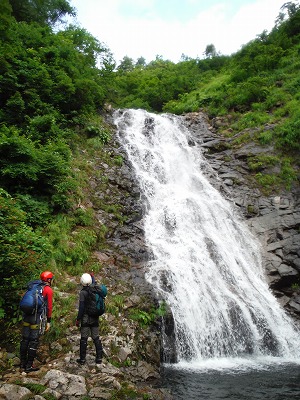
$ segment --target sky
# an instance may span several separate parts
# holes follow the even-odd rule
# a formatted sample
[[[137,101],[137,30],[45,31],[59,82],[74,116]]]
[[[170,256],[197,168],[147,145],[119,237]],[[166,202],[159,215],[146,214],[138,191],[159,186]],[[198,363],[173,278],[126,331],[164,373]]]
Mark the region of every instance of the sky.
[[[76,20],[71,20],[85,29],[111,50],[118,65],[125,55],[136,61],[139,57],[144,57],[147,63],[153,60],[158,56],[174,62],[180,61],[182,55],[193,58],[202,58],[207,45],[213,44],[218,52],[223,55],[229,55],[239,50],[241,46],[254,39],[265,30],[269,31],[274,27],[275,21],[285,0],[140,0],[69,0],[70,4],[76,9],[77,15]]]

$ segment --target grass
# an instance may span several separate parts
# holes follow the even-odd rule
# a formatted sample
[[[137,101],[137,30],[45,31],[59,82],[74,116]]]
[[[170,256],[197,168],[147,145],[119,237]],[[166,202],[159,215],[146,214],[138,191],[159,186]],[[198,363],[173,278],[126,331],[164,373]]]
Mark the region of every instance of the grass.
[[[117,390],[113,392],[112,397],[109,398],[112,400],[119,400],[128,399],[126,400],[132,399],[149,400],[153,397],[149,394],[145,393],[145,389],[141,388],[136,388],[132,386],[126,382],[125,381],[122,385],[121,389]]]
[[[259,171],[269,166],[273,166],[281,164],[280,163],[280,158],[277,156],[266,154],[261,154],[256,156],[250,157],[248,159],[248,165],[251,171]]]
[[[117,315],[122,311],[124,307],[125,295],[114,295],[110,300],[110,301],[106,303],[106,306],[107,312],[115,316],[119,316]]]
[[[263,126],[267,123],[271,121],[271,119],[269,115],[263,112],[255,111],[250,111],[246,113],[241,115],[237,122],[232,124],[230,127],[235,131],[233,132],[238,132],[243,130],[247,128],[253,128],[261,126]]]
[[[166,313],[166,305],[163,301],[159,306],[157,309],[153,308],[153,307],[148,310],[143,310],[135,308],[130,309],[129,316],[129,318],[139,323],[139,325],[143,328],[147,327],[148,326],[154,322],[157,318],[165,315]]]
[[[39,395],[43,393],[46,389],[46,387],[40,384],[36,383],[31,383],[29,382],[25,383],[19,380],[17,380],[13,382],[15,383],[13,384],[19,385],[25,387],[31,391],[34,395]]]

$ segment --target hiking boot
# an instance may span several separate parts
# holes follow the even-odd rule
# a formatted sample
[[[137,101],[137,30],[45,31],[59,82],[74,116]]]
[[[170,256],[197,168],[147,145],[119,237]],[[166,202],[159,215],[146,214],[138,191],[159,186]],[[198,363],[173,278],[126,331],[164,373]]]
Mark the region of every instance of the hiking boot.
[[[86,361],[85,359],[80,359],[80,358],[76,360],[77,363],[81,365],[84,365]]]
[[[97,364],[101,364],[102,362],[102,358],[100,358],[96,357],[95,362]]]
[[[40,369],[38,368],[39,367],[29,366],[25,368],[25,371],[26,373],[38,371]]]

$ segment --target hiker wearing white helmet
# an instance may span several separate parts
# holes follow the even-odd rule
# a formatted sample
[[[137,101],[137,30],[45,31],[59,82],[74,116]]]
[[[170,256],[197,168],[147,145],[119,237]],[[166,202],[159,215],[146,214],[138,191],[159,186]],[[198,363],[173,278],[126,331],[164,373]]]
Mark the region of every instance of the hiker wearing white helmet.
[[[88,286],[92,284],[92,276],[90,274],[86,273],[84,273],[81,277],[80,282],[82,286]]]
[[[76,320],[76,326],[80,327],[81,334],[80,345],[80,358],[76,360],[80,365],[84,365],[86,361],[87,342],[90,335],[95,345],[96,353],[95,363],[98,364],[102,362],[103,349],[101,341],[99,337],[99,316],[104,313],[104,298],[108,292],[104,285],[98,286],[92,276],[85,272],[81,277],[80,282],[82,286],[79,297],[79,305],[78,314]]]

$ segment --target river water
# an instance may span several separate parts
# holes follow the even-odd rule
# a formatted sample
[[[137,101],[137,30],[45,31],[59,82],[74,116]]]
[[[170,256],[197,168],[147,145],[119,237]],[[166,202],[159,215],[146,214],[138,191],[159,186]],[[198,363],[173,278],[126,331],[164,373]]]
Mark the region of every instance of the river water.
[[[228,369],[200,371],[196,369],[191,369],[187,367],[180,367],[164,366],[162,373],[163,385],[169,389],[176,400],[222,400],[226,399],[235,400],[283,400],[300,399],[300,367],[296,364],[276,364],[271,366],[262,368],[257,367],[249,370],[242,369]]]
[[[174,321],[173,354],[168,354],[171,339],[163,336],[164,358],[165,362],[162,375],[164,385],[171,388],[176,399],[229,399],[299,398],[299,386],[300,340],[298,331],[270,291],[264,276],[259,243],[252,235],[234,208],[208,181],[205,172],[210,168],[202,155],[201,146],[194,143],[191,136],[179,117],[153,114],[140,110],[117,111],[115,117],[119,138],[131,162],[140,185],[145,207],[144,229],[151,256],[148,266],[146,278],[155,287],[160,298],[171,308]],[[176,360],[174,365],[168,364],[169,359],[175,356]]]

